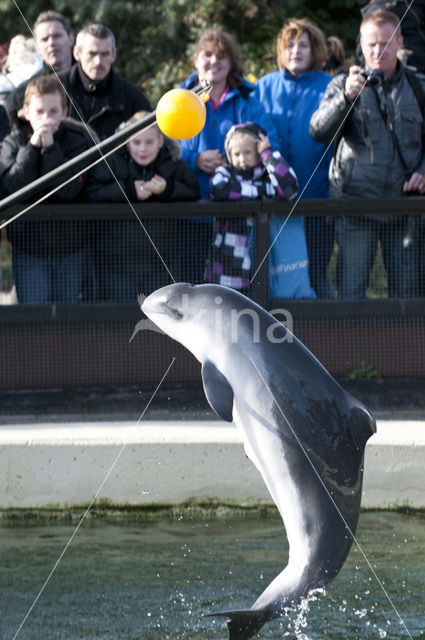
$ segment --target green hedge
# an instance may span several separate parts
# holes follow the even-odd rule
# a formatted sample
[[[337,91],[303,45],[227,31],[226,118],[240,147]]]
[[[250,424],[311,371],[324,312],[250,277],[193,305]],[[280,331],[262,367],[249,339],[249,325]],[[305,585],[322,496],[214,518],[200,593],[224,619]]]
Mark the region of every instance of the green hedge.
[[[275,57],[275,38],[284,20],[291,16],[312,18],[324,31],[326,36],[336,35],[343,39],[348,54],[352,55],[360,17],[360,8],[365,2],[361,0],[329,0],[327,4],[320,0],[310,0],[305,4],[296,0],[231,0],[135,0],[100,0],[96,3],[83,1],[76,3],[70,0],[57,0],[53,3],[45,0],[18,0],[17,4],[22,12],[22,16],[14,3],[9,0],[0,0],[1,19],[0,32],[0,42],[5,42],[18,33],[29,34],[29,27],[41,11],[49,9],[60,11],[67,16],[76,31],[89,22],[94,21],[103,23],[112,29],[117,39],[118,51],[117,70],[143,88],[154,104],[165,91],[180,83],[192,69],[190,58],[191,47],[199,34],[208,26],[218,25],[235,34],[244,49],[247,71],[257,77],[276,68]]]

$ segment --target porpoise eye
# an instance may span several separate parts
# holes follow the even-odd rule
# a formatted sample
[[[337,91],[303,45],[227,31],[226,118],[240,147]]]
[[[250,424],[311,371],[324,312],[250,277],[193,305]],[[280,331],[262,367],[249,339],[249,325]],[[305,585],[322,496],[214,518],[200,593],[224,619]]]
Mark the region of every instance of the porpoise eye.
[[[168,306],[167,308],[170,315],[175,319],[179,320],[183,318],[183,315],[180,310],[176,309],[172,307]]]
[[[181,310],[181,299],[173,296],[168,299],[164,304],[167,312],[173,319],[178,320],[183,319],[183,314]]]
[[[166,310],[168,314],[175,320],[180,320],[183,318],[182,305],[182,301],[181,296],[175,295],[171,295],[168,299],[164,304]]]

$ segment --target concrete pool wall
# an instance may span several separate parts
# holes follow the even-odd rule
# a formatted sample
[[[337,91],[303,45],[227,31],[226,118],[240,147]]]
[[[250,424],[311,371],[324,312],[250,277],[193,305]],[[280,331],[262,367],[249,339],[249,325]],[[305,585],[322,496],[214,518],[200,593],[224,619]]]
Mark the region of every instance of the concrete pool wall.
[[[92,421],[1,425],[0,430],[0,508],[62,507],[89,503],[92,499],[109,501],[113,504],[147,505],[152,504],[179,504],[191,498],[203,500],[208,498],[239,503],[250,501],[271,503],[271,499],[260,475],[245,455],[240,434],[234,425],[218,421],[150,421],[138,423],[127,421]],[[362,506],[369,508],[387,508],[400,507],[425,508],[425,420],[389,420],[378,420],[378,432],[367,442]]]

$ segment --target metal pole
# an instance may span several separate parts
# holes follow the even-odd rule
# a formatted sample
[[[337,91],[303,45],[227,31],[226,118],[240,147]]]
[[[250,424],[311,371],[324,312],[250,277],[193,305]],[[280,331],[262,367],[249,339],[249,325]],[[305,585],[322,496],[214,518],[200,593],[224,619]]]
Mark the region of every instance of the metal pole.
[[[24,200],[28,200],[35,194],[49,186],[56,186],[62,182],[65,178],[70,178],[73,174],[82,173],[89,165],[101,161],[105,155],[112,151],[133,135],[153,124],[156,120],[156,113],[153,112],[147,116],[133,123],[127,127],[115,133],[109,137],[41,177],[32,182],[0,201],[0,213],[4,211],[8,208]],[[198,86],[192,91],[198,95],[209,91],[209,87],[203,84]],[[6,221],[8,216],[2,216]]]
[[[32,182],[0,201],[0,213],[9,207],[24,200],[28,200],[35,194],[47,187],[54,186],[63,181],[64,178],[68,178],[96,160],[100,161],[105,154],[112,150],[125,140],[135,133],[145,128],[156,121],[155,111],[152,114],[132,124],[127,128],[114,134],[110,137],[90,148]]]

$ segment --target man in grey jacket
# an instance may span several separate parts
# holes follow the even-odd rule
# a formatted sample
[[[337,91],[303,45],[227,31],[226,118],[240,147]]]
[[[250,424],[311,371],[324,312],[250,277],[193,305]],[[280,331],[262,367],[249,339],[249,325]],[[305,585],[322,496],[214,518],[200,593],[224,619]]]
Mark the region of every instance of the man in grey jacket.
[[[361,23],[360,42],[366,65],[366,71],[355,65],[350,67],[348,75],[337,76],[328,86],[325,96],[311,119],[310,134],[316,141],[329,142],[336,136],[337,140],[335,152],[330,168],[330,192],[332,198],[399,198],[410,193],[425,193],[424,175],[425,171],[424,120],[425,88],[420,80],[402,66],[396,54],[403,45],[398,16],[390,12],[379,9],[367,15]],[[414,248],[409,238],[408,219],[404,216],[395,217],[376,215],[360,217],[339,217],[336,224],[338,245],[337,283],[339,298],[364,298],[379,239],[388,279],[388,293],[390,297],[408,297],[415,294],[415,271]]]

